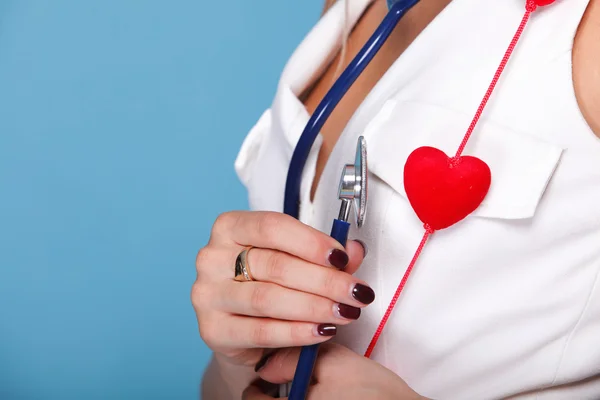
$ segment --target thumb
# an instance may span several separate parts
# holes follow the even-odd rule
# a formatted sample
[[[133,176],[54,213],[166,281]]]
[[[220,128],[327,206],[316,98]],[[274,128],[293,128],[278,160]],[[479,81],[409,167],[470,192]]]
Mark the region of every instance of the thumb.
[[[290,348],[280,350],[273,354],[267,361],[262,368],[257,371],[260,377],[266,381],[277,384],[292,382],[298,362],[301,348]],[[317,382],[322,380],[324,377],[331,378],[334,376],[340,365],[344,365],[353,358],[363,358],[348,349],[340,345],[329,343],[320,345],[318,358],[314,371],[314,376]]]
[[[364,259],[366,255],[367,249],[366,245],[363,242],[355,240],[348,240],[346,247],[346,251],[348,255],[349,259],[345,272],[350,274],[354,274],[358,270]]]
[[[266,361],[263,359],[262,364],[257,372],[261,379],[276,384],[281,384],[290,382],[293,380],[301,349],[297,347],[295,348],[289,348],[281,349],[271,354]]]

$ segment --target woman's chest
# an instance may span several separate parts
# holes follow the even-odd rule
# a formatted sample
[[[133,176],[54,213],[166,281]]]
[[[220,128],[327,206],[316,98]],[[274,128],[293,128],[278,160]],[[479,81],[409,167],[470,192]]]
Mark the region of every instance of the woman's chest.
[[[492,170],[492,187],[482,205],[464,221],[432,236],[419,259],[373,356],[432,398],[492,398],[575,381],[572,391],[555,398],[597,398],[600,394],[598,382],[591,379],[592,388],[576,382],[590,378],[600,367],[600,351],[590,350],[600,333],[600,295],[597,282],[600,265],[600,143],[581,114],[573,88],[570,42],[562,37],[564,45],[538,52],[543,35],[533,35],[525,42],[491,102],[489,112],[480,123],[465,152],[485,160]],[[409,153],[422,145],[436,146],[450,155],[459,144],[477,106],[486,84],[497,61],[491,60],[470,65],[464,61],[477,49],[501,49],[502,41],[490,45],[472,37],[470,46],[437,52],[439,63],[418,71],[410,65],[398,69],[409,75],[393,98],[383,102],[378,113],[359,130],[366,136],[369,147],[371,184],[368,221],[362,231],[354,231],[372,250],[358,274],[377,288],[378,303],[361,316],[361,321],[340,333],[340,340],[358,351],[364,351],[417,248],[423,234],[422,224],[408,203],[403,180],[403,168]],[[337,179],[332,169],[326,168],[313,207],[325,211],[314,218],[325,229],[328,214],[333,216],[331,183]],[[332,166],[341,163],[351,146],[341,142],[331,155]],[[577,25],[573,17],[572,25],[573,35]]]
[[[330,154],[347,124],[366,98],[389,68],[415,39],[451,0],[420,0],[398,24],[377,54],[353,84],[335,108],[321,130],[321,135],[322,142],[317,159],[311,195],[314,196],[319,180]],[[313,113],[341,72],[341,67],[345,66],[355,57],[389,11],[385,0],[375,0],[365,11],[344,40],[343,49],[328,66],[320,77],[303,96],[303,102],[309,114]]]
[[[444,8],[451,0],[433,1],[424,0],[414,8],[395,30],[389,40],[344,97],[325,124],[321,132],[322,144],[317,158],[315,175],[311,195],[314,196],[321,175],[331,152],[345,127],[360,105],[393,63]],[[592,1],[586,9],[572,44],[572,84],[580,111],[594,134],[600,138],[600,72],[600,60],[594,56],[600,49],[597,38],[600,37],[600,2]],[[376,1],[361,17],[349,36],[345,56],[348,60],[352,59],[385,14],[387,9],[384,1]],[[303,101],[309,113],[313,113],[319,102],[334,82],[340,66],[345,63],[339,59],[342,55],[338,55],[304,97]]]
[[[373,356],[427,396],[435,398],[488,398],[587,379],[600,368],[600,351],[594,342],[600,335],[600,294],[596,286],[600,261],[600,143],[581,114],[573,87],[571,55],[572,40],[587,1],[569,2],[581,12],[545,13],[530,26],[531,32],[521,44],[465,152],[485,160],[492,170],[492,186],[482,205],[463,222],[433,235],[419,260]],[[337,185],[341,166],[352,160],[358,135],[367,137],[370,173],[369,209],[365,226],[351,235],[366,242],[370,252],[358,274],[375,288],[378,300],[352,325],[340,331],[339,340],[360,353],[365,349],[421,239],[424,230],[406,198],[402,172],[409,153],[419,146],[430,145],[451,153],[460,142],[510,36],[514,28],[496,24],[493,17],[461,30],[450,24],[464,8],[447,11],[434,30],[426,31],[409,51],[391,69],[355,113],[329,157],[313,202],[307,201],[315,174],[316,154],[314,150],[304,176],[302,220],[326,232],[338,212]],[[272,108],[254,132],[254,152],[247,145],[252,173],[246,182],[254,208],[280,210],[287,167],[295,141],[309,117],[282,84]],[[510,19],[520,16],[509,7],[497,4],[495,17]],[[571,392],[561,398],[594,398],[600,391],[596,385],[587,392]],[[473,2],[469,13],[483,16],[490,5]],[[559,33],[535,27],[556,25],[560,20],[565,24]]]
[[[483,123],[482,136],[470,150],[489,163],[495,181],[492,191],[478,210],[461,223],[433,234],[416,263],[373,356],[431,398],[491,398],[528,391],[533,388],[586,379],[600,368],[600,352],[595,347],[595,338],[600,337],[600,294],[597,284],[600,258],[600,153],[579,148],[563,148],[490,123]],[[439,147],[451,146],[443,135],[460,124],[461,115],[434,109],[421,103],[402,102],[390,107],[398,113],[391,121],[383,119],[365,130],[371,158],[370,200],[367,224],[351,234],[365,242],[371,251],[357,275],[376,288],[377,300],[361,317],[360,321],[341,331],[338,339],[358,352],[365,350],[412,259],[423,235],[423,226],[408,202],[399,171],[408,152],[421,145],[434,143]],[[392,131],[412,131],[428,115],[432,117],[426,125],[428,134],[400,142],[387,140]],[[332,203],[333,193],[316,198],[315,210],[326,210],[314,217],[324,231],[336,207],[324,206],[319,201]],[[323,178],[325,188],[336,178],[325,171]],[[593,398],[567,395],[561,398]],[[593,392],[596,397],[600,391],[597,386]]]

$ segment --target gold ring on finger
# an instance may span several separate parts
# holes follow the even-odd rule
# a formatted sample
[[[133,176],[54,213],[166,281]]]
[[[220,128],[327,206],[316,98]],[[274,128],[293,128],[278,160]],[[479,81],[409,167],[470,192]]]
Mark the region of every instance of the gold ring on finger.
[[[251,249],[255,247],[251,246],[248,246],[239,253],[236,259],[235,264],[235,271],[234,280],[241,282],[251,281],[255,280],[251,273],[250,266],[248,262],[248,254]]]

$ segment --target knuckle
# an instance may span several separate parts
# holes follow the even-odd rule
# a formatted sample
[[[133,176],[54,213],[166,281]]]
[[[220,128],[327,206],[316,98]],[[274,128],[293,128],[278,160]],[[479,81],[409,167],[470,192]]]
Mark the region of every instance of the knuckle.
[[[207,246],[198,251],[195,264],[196,264],[196,268],[198,272],[205,268],[209,263],[210,255],[210,251]]]
[[[253,290],[251,294],[250,306],[255,314],[264,315],[270,307],[270,297],[271,291],[265,286],[261,285],[257,285]]]
[[[272,341],[273,333],[268,323],[264,321],[259,321],[254,329],[251,334],[251,340],[254,345],[258,347],[268,347]]]
[[[219,215],[216,219],[213,225],[212,234],[218,234],[224,232],[230,229],[236,222],[239,217],[235,212],[226,212]]]
[[[306,315],[316,322],[318,322],[324,318],[325,318],[326,313],[323,312],[322,302],[321,302],[317,300],[309,300],[306,305]]]
[[[206,305],[208,300],[212,297],[209,292],[211,288],[207,285],[205,285],[198,281],[197,281],[192,285],[191,294],[191,298],[192,304],[195,309],[199,309],[203,308],[203,305]]]
[[[277,213],[269,212],[263,214],[257,221],[257,233],[262,237],[266,238],[267,240],[271,240],[277,237],[280,231],[283,216]]]
[[[283,281],[286,273],[287,268],[284,260],[284,256],[282,252],[272,251],[266,258],[264,262],[265,269],[268,277],[273,280],[279,282]]]
[[[326,236],[323,237],[321,232],[311,231],[307,236],[305,240],[305,246],[309,249],[313,249],[312,251],[316,253],[322,253],[328,251],[334,244],[330,242],[330,238]]]
[[[332,268],[326,268],[323,277],[321,281],[320,288],[321,293],[329,295],[333,295],[336,291],[337,285],[338,285],[339,275],[338,271],[337,271]]]
[[[290,338],[293,345],[297,346],[302,345],[306,342],[308,335],[309,329],[312,330],[312,327],[309,328],[308,325],[300,323],[295,323],[290,325]]]

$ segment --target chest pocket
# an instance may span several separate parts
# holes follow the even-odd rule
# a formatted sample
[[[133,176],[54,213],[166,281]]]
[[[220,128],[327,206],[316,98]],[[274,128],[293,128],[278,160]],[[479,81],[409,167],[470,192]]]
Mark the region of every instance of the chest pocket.
[[[533,216],[549,181],[559,162],[562,151],[561,147],[526,134],[486,121],[481,119],[465,150],[463,155],[472,155],[485,161],[491,169],[492,181],[489,192],[481,205],[470,215],[479,217],[508,219],[525,219]],[[406,198],[403,179],[404,165],[410,153],[415,149],[422,146],[433,146],[452,156],[455,153],[473,116],[462,114],[440,107],[422,103],[391,100],[382,109],[365,131],[369,154],[369,168],[371,173],[378,176],[403,197]]]

